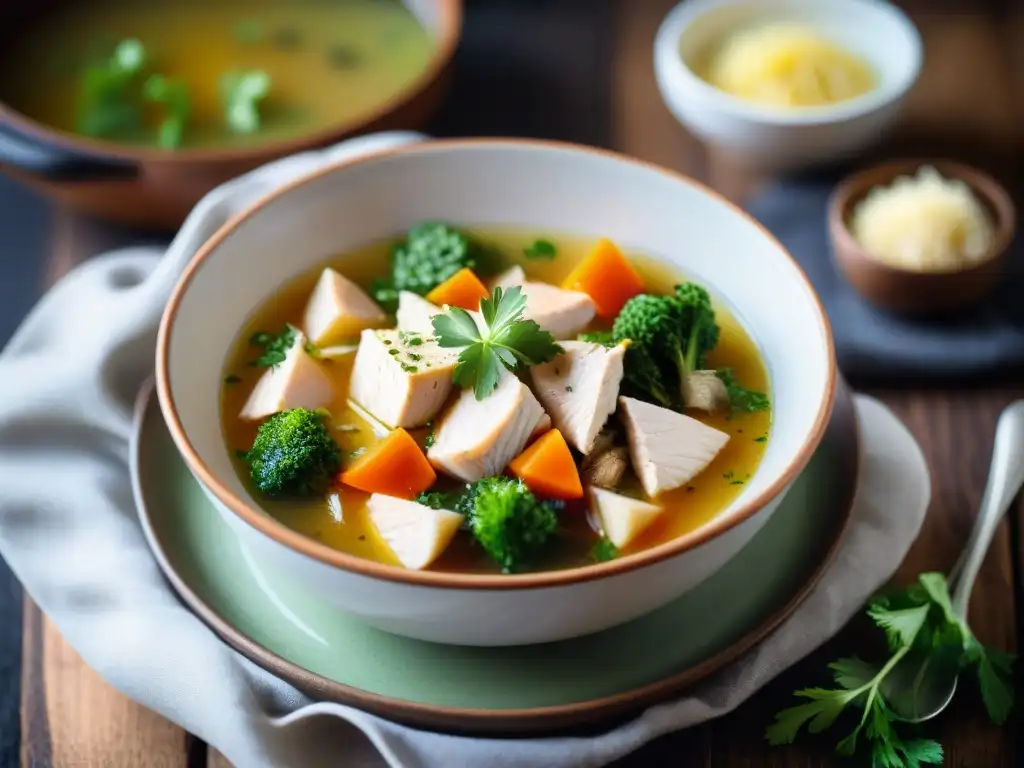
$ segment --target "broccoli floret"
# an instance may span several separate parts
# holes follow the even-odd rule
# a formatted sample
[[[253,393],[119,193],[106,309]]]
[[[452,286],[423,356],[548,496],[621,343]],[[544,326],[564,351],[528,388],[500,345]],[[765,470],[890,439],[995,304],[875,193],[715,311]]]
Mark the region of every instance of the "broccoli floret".
[[[391,275],[389,279],[376,281],[372,288],[375,299],[389,311],[394,311],[399,291],[409,291],[423,296],[463,268],[473,268],[477,266],[479,248],[464,234],[444,223],[426,222],[414,226],[407,234],[406,238],[393,248],[391,256]]]
[[[627,351],[624,380],[628,390],[633,394],[666,407],[682,407],[683,383],[690,374],[703,367],[707,353],[718,343],[719,330],[709,296],[703,288],[692,283],[676,286],[675,294],[670,296],[640,294],[627,302],[614,322],[613,337],[617,343],[626,340],[631,341]]]
[[[539,501],[521,480],[502,476],[483,478],[471,485],[457,511],[467,510],[470,530],[486,552],[498,562],[504,572],[509,573],[523,569],[543,548],[558,528],[557,511],[560,507],[559,503]]]
[[[252,447],[243,457],[249,467],[252,480],[260,491],[270,496],[286,496],[307,497],[324,493],[340,468],[340,449],[329,433],[321,413],[302,408],[297,408],[273,415],[259,428]]]
[[[612,347],[616,345],[613,332],[609,330],[607,331],[600,331],[586,332],[578,334],[577,339],[579,341],[598,344],[608,347]]]

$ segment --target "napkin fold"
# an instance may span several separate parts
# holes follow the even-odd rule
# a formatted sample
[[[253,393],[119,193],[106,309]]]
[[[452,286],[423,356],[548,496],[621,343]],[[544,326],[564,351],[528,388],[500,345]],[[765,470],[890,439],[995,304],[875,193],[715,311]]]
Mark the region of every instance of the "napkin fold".
[[[928,489],[907,487],[906,477],[927,477],[920,452],[897,451],[898,439],[870,439],[863,459],[865,474],[875,480],[861,487],[850,529],[826,576],[796,613],[753,652],[673,702],[654,707],[632,721],[596,737],[517,740],[479,739],[419,731],[340,705],[314,702],[233,652],[175,598],[148,551],[133,505],[128,466],[133,403],[139,387],[152,372],[157,325],[174,283],[195,250],[227,220],[270,191],[309,171],[369,151],[426,138],[417,133],[385,133],[356,139],[322,151],[301,154],[262,167],[211,192],[193,211],[168,249],[129,248],[98,257],[73,270],[39,302],[0,356],[0,551],[34,599],[86,662],[117,689],[175,722],[220,750],[238,768],[307,768],[351,766],[550,768],[604,765],[660,735],[724,714],[739,705],[762,685],[834,634],[896,569],[922,523]],[[899,430],[878,402],[858,398],[862,425]]]

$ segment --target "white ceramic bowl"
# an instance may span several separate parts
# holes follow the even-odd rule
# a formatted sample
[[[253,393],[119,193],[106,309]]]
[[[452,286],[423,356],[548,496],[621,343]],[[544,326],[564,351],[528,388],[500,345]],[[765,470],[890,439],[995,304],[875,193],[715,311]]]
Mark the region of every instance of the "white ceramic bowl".
[[[797,170],[855,154],[877,142],[894,122],[907,95],[919,75],[923,57],[921,37],[910,20],[897,7],[881,0],[684,0],[667,15],[657,34],[654,47],[654,63],[659,90],[670,111],[692,134],[724,151],[732,163],[767,171]],[[834,105],[785,110],[750,104],[713,87],[693,72],[694,63],[733,30],[772,21],[793,21],[814,27],[845,48],[867,60],[880,75],[879,87],[864,95]]]
[[[764,229],[724,199],[683,176],[611,153],[569,145],[517,140],[428,141],[331,166],[280,190],[225,226],[196,255],[175,289],[161,324],[157,355],[157,382],[161,405],[173,436],[190,469],[262,566],[285,572],[307,589],[384,630],[428,640],[467,645],[512,645],[544,642],[596,632],[649,612],[692,588],[732,558],[767,520],[819,442],[831,412],[836,373],[830,328],[815,293],[791,257]],[[399,233],[425,219],[610,237],[623,246],[673,261],[731,307],[761,348],[770,369],[775,422],[763,463],[735,502],[708,526],[657,548],[602,564],[562,571],[505,576],[408,571],[343,554],[292,531],[265,514],[236,475],[220,428],[220,394],[227,352],[249,315],[286,281],[340,253]]]

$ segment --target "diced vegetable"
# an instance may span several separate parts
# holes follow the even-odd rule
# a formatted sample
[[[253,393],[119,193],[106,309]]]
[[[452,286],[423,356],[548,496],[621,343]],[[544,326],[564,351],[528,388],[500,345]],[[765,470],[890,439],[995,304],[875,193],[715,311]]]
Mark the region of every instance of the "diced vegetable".
[[[532,492],[543,497],[567,500],[583,498],[583,489],[573,457],[564,438],[559,430],[552,429],[538,439],[510,463],[508,469],[514,475],[522,479]]]
[[[259,429],[252,448],[242,456],[249,467],[251,478],[259,490],[267,495],[305,497],[324,493],[340,465],[340,449],[328,432],[322,413],[299,408],[272,415]]]
[[[436,480],[436,474],[417,443],[404,429],[399,428],[393,431],[383,440],[360,457],[340,475],[341,482],[356,489],[371,493],[378,493],[405,499],[413,499],[433,485]]]
[[[434,304],[440,306],[447,305],[473,311],[479,310],[481,301],[490,295],[487,289],[471,269],[463,268],[428,293],[425,298]]]
[[[588,257],[575,267],[563,283],[563,288],[583,292],[590,296],[596,307],[598,316],[606,318],[614,318],[630,298],[643,292],[645,287],[642,278],[613,242],[607,239],[601,239]]]
[[[530,565],[546,546],[558,529],[557,511],[561,502],[538,500],[523,481],[503,476],[484,478],[472,485],[467,493],[467,498],[457,507],[468,512],[470,529],[481,546],[508,573],[522,570]]]

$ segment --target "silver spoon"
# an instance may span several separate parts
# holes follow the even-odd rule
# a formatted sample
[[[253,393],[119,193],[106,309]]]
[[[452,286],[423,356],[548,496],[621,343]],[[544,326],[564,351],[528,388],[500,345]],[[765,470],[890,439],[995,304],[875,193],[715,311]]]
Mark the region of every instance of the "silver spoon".
[[[1024,399],[1006,406],[998,421],[989,476],[979,512],[967,544],[949,576],[953,611],[961,618],[966,618],[970,595],[978,573],[999,523],[1024,481]],[[897,716],[913,724],[932,719],[946,708],[954,696],[958,680],[957,653],[947,657],[910,653],[896,666],[885,680],[885,697]]]

